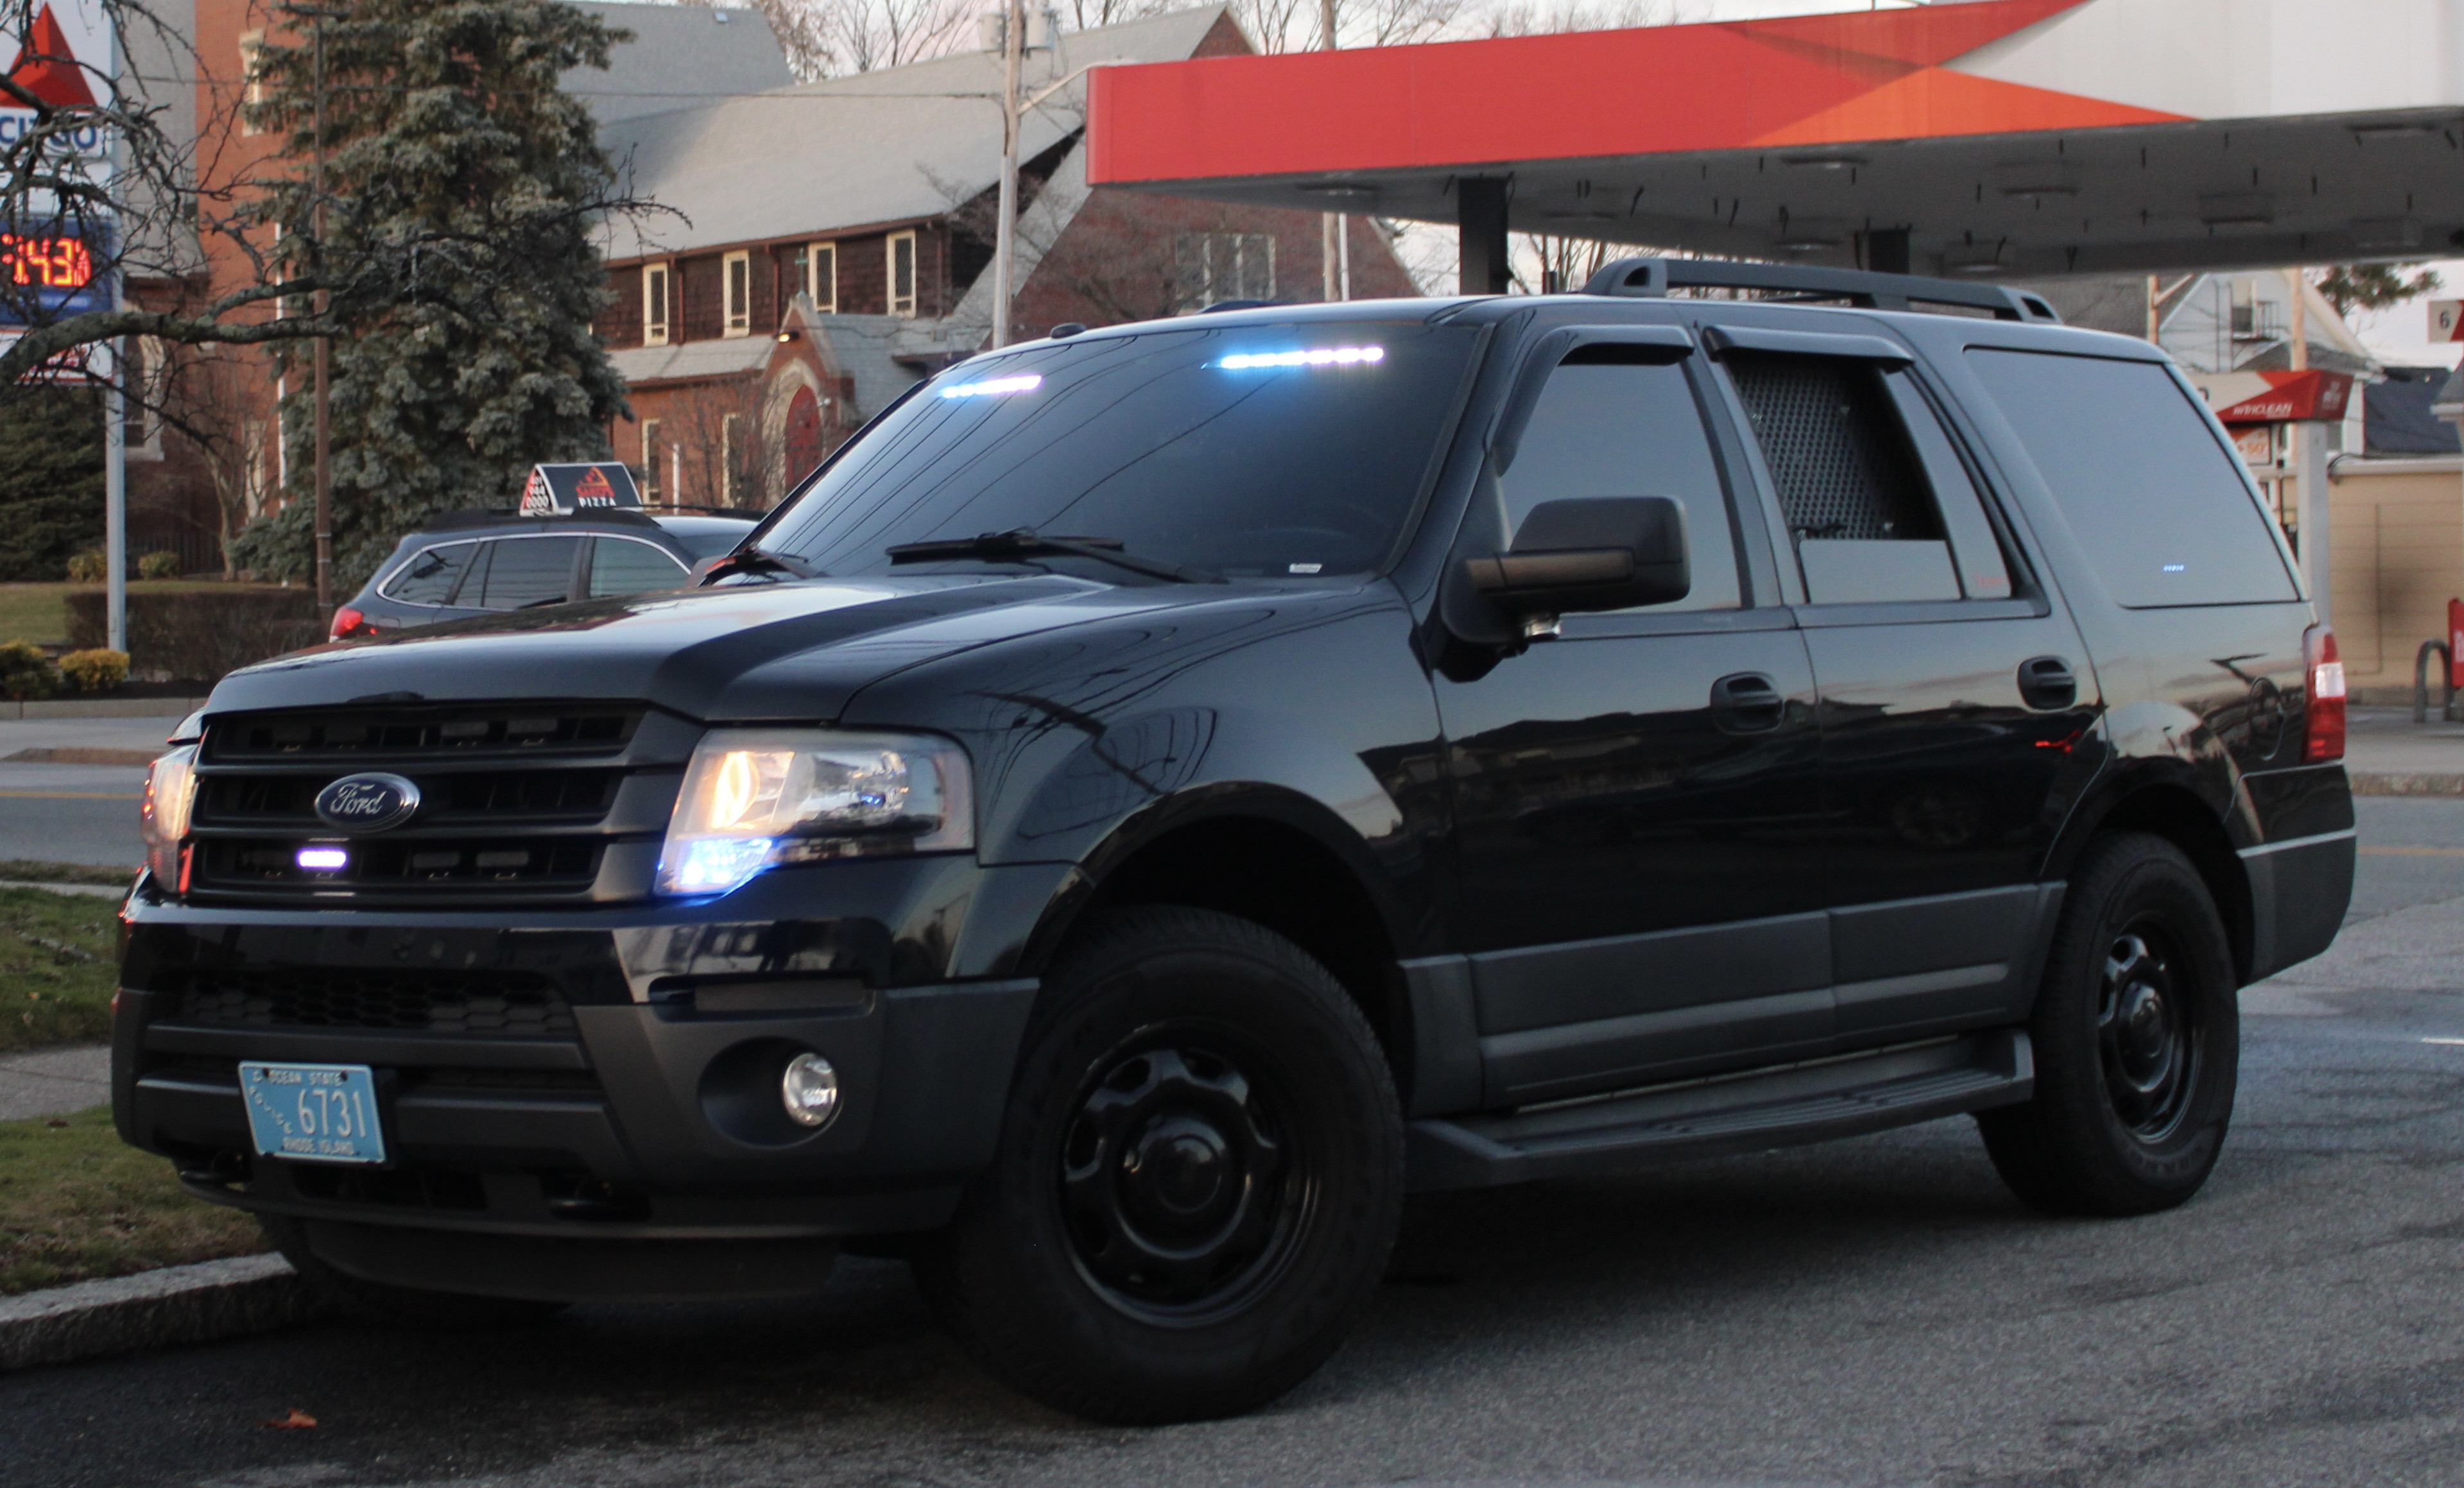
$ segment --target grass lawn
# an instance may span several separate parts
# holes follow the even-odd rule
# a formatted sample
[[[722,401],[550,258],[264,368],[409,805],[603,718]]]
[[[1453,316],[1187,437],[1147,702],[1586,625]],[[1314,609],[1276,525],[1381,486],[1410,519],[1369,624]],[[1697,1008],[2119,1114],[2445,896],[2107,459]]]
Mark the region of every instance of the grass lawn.
[[[63,582],[0,583],[0,641],[17,639],[39,643],[64,643],[67,636],[65,596],[74,589],[102,586]],[[173,580],[129,582],[131,594],[225,588],[231,587],[213,580]]]
[[[112,1127],[107,1107],[60,1118],[0,1122],[0,1295],[209,1259],[259,1253],[269,1248],[252,1217],[189,1196],[179,1188],[166,1159],[123,1146]]]
[[[117,904],[101,896],[57,894],[32,888],[0,889],[0,1052],[106,1039],[110,1034],[109,1003],[117,979]],[[11,1214],[7,1205],[0,1202],[0,1217]]]

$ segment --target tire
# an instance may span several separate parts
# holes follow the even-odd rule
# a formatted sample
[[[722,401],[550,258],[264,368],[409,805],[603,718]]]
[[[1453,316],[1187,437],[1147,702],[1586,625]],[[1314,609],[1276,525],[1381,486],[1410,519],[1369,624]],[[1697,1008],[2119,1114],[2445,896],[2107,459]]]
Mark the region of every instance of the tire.
[[[1340,984],[1299,948],[1248,921],[1195,908],[1137,908],[1108,918],[1047,977],[1046,1002],[1029,1027],[993,1164],[971,1182],[953,1226],[916,1255],[917,1280],[936,1313],[992,1375],[1022,1393],[1077,1416],[1111,1424],[1163,1423],[1234,1415],[1275,1398],[1313,1372],[1337,1346],[1377,1285],[1399,1225],[1403,1132],[1394,1084],[1375,1035]]]
[[[2185,855],[2168,842],[2145,834],[2117,834],[2091,844],[2073,875],[2029,1029],[2036,1064],[2032,1101],[1977,1115],[1988,1151],[2001,1177],[2023,1201],[2051,1214],[2109,1216],[2147,1214],[2182,1204],[2201,1188],[2221,1152],[2234,1100],[2238,1053],[2237,981],[2225,931],[2205,883]]]
[[[536,1324],[565,1309],[567,1303],[434,1292],[372,1281],[346,1274],[317,1256],[308,1242],[305,1224],[294,1217],[260,1214],[258,1222],[271,1243],[285,1257],[311,1292],[351,1321],[410,1331],[436,1332],[495,1331]]]

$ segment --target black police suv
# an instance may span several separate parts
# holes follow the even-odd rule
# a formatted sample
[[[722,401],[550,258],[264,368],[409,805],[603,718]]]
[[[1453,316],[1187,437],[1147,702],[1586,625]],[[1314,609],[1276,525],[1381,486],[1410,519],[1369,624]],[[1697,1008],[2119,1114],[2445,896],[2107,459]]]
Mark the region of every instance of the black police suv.
[[[1622,260],[1580,295],[1272,308],[1112,328],[975,357],[876,418],[693,591],[535,608],[294,654],[230,676],[153,771],[149,869],[128,900],[113,1077],[117,1126],[202,1197],[252,1211],[314,1286],[358,1316],[414,1324],[505,1323],[584,1299],[785,1295],[819,1287],[839,1249],[909,1257],[933,1306],[1002,1381],[1089,1418],[1150,1422],[1243,1411],[1286,1390],[1333,1351],[1380,1278],[1406,1193],[1583,1174],[1969,1114],[2016,1193],[2052,1214],[2141,1214],[2188,1200],[2216,1163],[2235,1096],[2236,989],[2325,948],[2345,909],[2355,856],[2339,660],[2231,444],[2173,366],[2147,344],[2067,328],[2025,293],[1837,272]]]
[[[358,594],[337,608],[331,626],[334,640],[367,637],[383,631],[587,599],[611,598],[685,586],[693,568],[737,547],[758,513],[680,514],[613,508],[567,514],[528,515],[474,510],[442,514],[405,537]]]

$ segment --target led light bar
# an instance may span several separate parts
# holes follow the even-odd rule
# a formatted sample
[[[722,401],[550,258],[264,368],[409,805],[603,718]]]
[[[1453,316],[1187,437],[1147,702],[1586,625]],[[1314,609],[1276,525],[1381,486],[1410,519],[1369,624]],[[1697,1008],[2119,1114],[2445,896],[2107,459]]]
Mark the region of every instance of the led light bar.
[[[349,856],[347,850],[341,846],[319,845],[300,846],[296,855],[296,864],[300,869],[315,872],[332,872],[347,866]]]
[[[996,396],[1030,391],[1038,387],[1043,380],[1040,374],[1029,373],[971,383],[954,384],[939,391],[939,396],[946,399]]]
[[[1329,365],[1352,365],[1380,362],[1385,355],[1382,346],[1315,348],[1268,353],[1233,354],[1223,357],[1217,364],[1221,369],[1241,370]]]

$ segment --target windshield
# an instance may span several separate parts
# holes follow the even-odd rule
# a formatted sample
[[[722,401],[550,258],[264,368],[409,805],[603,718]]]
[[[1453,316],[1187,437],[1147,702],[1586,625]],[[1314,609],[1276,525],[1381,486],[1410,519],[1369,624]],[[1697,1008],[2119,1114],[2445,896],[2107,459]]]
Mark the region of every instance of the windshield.
[[[1099,337],[972,360],[946,372],[894,411],[771,520],[758,544],[832,576],[884,571],[890,546],[1027,529],[1045,536],[1116,538],[1126,553],[1230,577],[1361,574],[1383,561],[1409,514],[1459,390],[1478,332],[1405,321],[1310,322],[1299,325],[1181,328]],[[1063,555],[1032,559],[1079,572],[1087,560]]]

